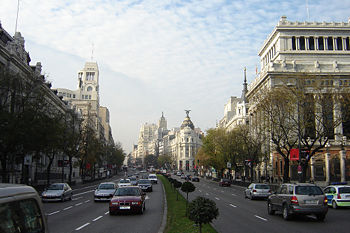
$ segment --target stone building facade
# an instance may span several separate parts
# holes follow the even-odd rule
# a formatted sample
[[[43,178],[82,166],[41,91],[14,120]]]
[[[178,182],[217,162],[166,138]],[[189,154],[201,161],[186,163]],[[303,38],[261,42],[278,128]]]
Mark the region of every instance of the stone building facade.
[[[284,84],[291,85],[295,87],[301,79],[306,80],[311,83],[316,80],[320,83],[325,93],[332,93],[332,91],[339,90],[349,93],[350,89],[350,20],[347,22],[294,22],[289,21],[283,16],[278,23],[259,51],[261,70],[253,82],[249,84],[246,97],[250,104],[249,113],[250,117],[249,121],[259,122],[259,112],[256,110],[254,100],[259,94],[262,89],[274,88]],[[321,151],[311,159],[310,166],[308,173],[308,179],[313,180],[323,181],[326,183],[333,181],[345,181],[350,179],[350,150],[349,145],[350,131],[349,122],[343,122],[335,128],[325,149]],[[267,167],[268,175],[279,178],[283,176],[283,160],[277,153],[271,152],[269,161]],[[338,107],[339,103],[335,99],[329,98],[333,108],[329,116],[333,120],[343,116],[350,109]],[[297,164],[292,163],[290,168],[290,177],[295,180],[297,176]],[[314,96],[315,104],[317,101],[316,95]]]

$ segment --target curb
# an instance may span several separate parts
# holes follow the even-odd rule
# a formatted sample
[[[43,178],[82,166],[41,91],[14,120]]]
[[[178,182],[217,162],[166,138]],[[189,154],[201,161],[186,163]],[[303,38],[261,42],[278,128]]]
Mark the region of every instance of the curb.
[[[159,179],[159,182],[160,180],[162,184],[163,196],[163,217],[161,221],[161,225],[159,230],[158,233],[163,233],[165,229],[167,221],[167,202],[165,190],[163,182]]]

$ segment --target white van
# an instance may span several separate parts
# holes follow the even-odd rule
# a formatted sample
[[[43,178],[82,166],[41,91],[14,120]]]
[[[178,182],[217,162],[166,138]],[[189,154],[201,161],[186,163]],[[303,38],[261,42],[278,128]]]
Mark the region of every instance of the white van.
[[[48,231],[47,220],[45,215],[43,209],[40,197],[34,188],[30,186],[24,185],[12,184],[0,183],[0,232],[3,233],[21,232],[34,233],[47,233]]]
[[[156,174],[149,174],[148,179],[149,180],[153,183],[157,184],[158,180]]]

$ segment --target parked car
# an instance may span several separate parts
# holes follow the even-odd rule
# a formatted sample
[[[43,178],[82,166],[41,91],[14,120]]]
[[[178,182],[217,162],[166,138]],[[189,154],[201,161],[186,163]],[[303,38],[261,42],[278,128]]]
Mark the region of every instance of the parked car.
[[[327,186],[324,190],[326,196],[328,201],[328,205],[333,207],[335,209],[339,207],[349,207],[350,205],[350,186],[346,185],[330,185],[332,186]]]
[[[181,176],[182,174],[181,170],[180,172],[179,170],[176,174],[177,176]]]
[[[321,188],[313,184],[308,184],[300,183],[298,184],[282,184],[275,193],[271,194],[268,198],[267,203],[268,214],[272,215],[277,211],[282,211],[282,215],[285,220],[290,219],[294,215],[307,215],[312,214],[316,215],[317,219],[321,221],[325,219],[328,209],[327,198]]]
[[[199,180],[200,182],[199,177],[195,176],[193,177],[192,177],[191,181],[195,182],[199,182]]]
[[[158,180],[156,174],[149,174],[148,179],[153,183],[157,184]]]
[[[231,186],[231,181],[228,179],[223,178],[223,179],[220,180],[219,185],[220,186],[224,187],[222,186],[229,186],[227,187]]]
[[[146,179],[140,179],[138,183],[138,185],[142,190],[143,191],[147,191],[152,192],[153,190],[152,184],[150,180]]]
[[[45,233],[49,232],[48,229],[47,218],[44,211],[40,198],[37,192],[33,187],[25,185],[0,183],[0,188],[0,232],[6,233],[15,232],[36,232]]]
[[[127,186],[123,187],[119,187],[116,191],[114,195],[109,204],[109,214],[112,215],[117,213],[126,212],[136,212],[142,214],[144,213],[145,209],[145,194],[139,187],[135,186]]]
[[[131,186],[131,182],[130,179],[121,179],[118,184],[118,187],[129,186]]]
[[[267,198],[270,194],[271,196],[271,189],[269,185],[268,184],[256,183],[251,183],[244,191],[244,196],[245,198],[249,198],[252,200],[258,198]]]
[[[130,182],[132,186],[137,186],[138,182],[137,178],[134,176],[132,176],[128,179],[130,179]]]
[[[189,181],[192,179],[192,175],[188,174],[187,174],[185,179]]]
[[[183,173],[180,177],[182,179],[186,179],[186,177]]]
[[[66,183],[54,183],[45,189],[41,196],[43,202],[50,201],[59,201],[72,200],[73,192],[70,186]]]
[[[113,195],[116,190],[118,186],[113,182],[105,182],[99,184],[94,193],[94,201],[108,201],[112,199]]]

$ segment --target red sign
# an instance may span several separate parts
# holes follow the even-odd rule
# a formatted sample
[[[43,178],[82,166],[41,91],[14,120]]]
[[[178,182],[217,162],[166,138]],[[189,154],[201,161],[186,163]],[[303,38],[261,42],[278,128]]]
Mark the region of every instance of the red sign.
[[[290,160],[293,161],[298,161],[299,159],[299,150],[297,149],[291,149],[290,152]]]

